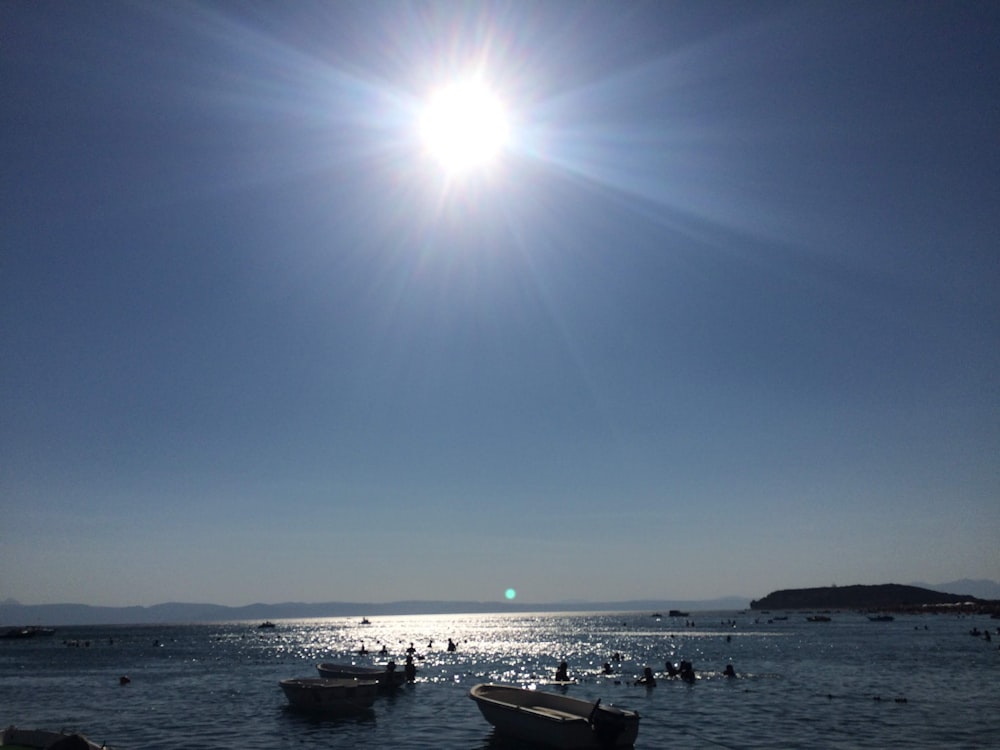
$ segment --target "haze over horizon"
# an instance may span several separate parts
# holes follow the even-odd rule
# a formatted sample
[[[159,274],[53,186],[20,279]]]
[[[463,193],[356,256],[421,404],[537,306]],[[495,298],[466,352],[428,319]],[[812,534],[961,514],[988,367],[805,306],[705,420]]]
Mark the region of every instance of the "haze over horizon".
[[[635,605],[639,603],[693,606],[700,604],[716,605],[720,602],[742,602],[739,607],[748,606],[751,601],[785,589],[777,588],[764,592],[749,594],[735,594],[710,598],[645,597],[627,600],[593,600],[573,598],[540,602],[526,602],[506,597],[471,600],[434,600],[412,599],[385,601],[368,600],[362,601],[339,600],[325,601],[259,601],[225,604],[207,601],[164,601],[145,605],[94,605],[84,602],[57,602],[35,603],[23,602],[11,597],[0,600],[0,623],[6,608],[26,607],[30,609],[48,607],[128,609],[137,606],[145,608],[198,607],[237,609],[284,607],[318,608],[329,605],[337,606],[370,607],[369,614],[380,612],[384,615],[388,610],[401,605],[468,604],[498,607],[502,609],[531,607],[535,605],[563,609],[575,606],[587,607],[592,605],[604,609],[619,605]],[[954,594],[964,594],[985,600],[1000,600],[1000,581],[960,579],[955,581],[930,584],[923,582],[912,582],[901,585]],[[832,588],[851,588],[852,583]],[[861,584],[877,586],[881,584]]]
[[[0,160],[0,600],[123,606],[179,601],[214,603],[439,600],[541,602],[711,599],[814,586],[1000,578],[1000,54],[1000,7],[994,4],[726,2],[368,3],[0,3]],[[472,81],[489,94],[490,114],[426,113],[436,93]],[[423,129],[431,118],[444,130],[430,154]],[[468,135],[486,127],[498,137],[484,147]]]

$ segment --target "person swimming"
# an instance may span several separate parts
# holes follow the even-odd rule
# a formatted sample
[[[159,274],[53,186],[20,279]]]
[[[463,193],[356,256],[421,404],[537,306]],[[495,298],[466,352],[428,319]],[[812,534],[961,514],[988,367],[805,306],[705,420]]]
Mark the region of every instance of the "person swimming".
[[[735,672],[734,668],[732,664],[727,664],[724,670],[723,674],[727,677],[734,678],[737,676]]]
[[[656,681],[652,669],[648,666],[644,668],[642,677],[635,681],[634,685],[642,685],[648,688],[655,687],[656,685]]]

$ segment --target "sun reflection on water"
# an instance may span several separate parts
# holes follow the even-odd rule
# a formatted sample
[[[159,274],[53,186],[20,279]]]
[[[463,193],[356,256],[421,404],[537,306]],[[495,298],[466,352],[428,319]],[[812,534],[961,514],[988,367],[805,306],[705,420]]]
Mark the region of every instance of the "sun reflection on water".
[[[255,633],[243,641],[244,651],[265,650],[274,658],[299,660],[310,668],[325,661],[363,665],[383,664],[391,660],[401,665],[411,648],[418,671],[418,682],[445,684],[491,681],[523,685],[543,685],[553,681],[558,663],[564,659],[570,666],[571,678],[581,683],[614,684],[635,679],[647,665],[661,671],[666,660],[690,659],[698,662],[706,656],[701,644],[750,635],[749,631],[737,633],[725,628],[678,628],[676,623],[656,621],[652,624],[640,615],[601,614],[588,617],[540,614],[384,616],[365,623],[355,617],[284,621],[273,631]],[[454,652],[447,649],[449,638],[456,644]],[[603,671],[606,663],[612,668],[610,674]]]

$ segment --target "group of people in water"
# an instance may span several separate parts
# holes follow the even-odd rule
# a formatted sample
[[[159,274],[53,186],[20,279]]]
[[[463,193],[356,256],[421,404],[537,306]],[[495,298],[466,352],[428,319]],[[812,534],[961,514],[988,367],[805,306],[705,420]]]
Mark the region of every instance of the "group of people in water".
[[[404,652],[411,658],[417,655],[417,650],[412,641]],[[449,637],[446,649],[449,653],[457,651],[457,644]],[[363,642],[357,652],[358,655],[367,655],[370,653]],[[379,655],[388,655],[389,651],[386,644],[382,644],[381,648],[378,652]],[[433,640],[429,642],[427,647],[429,650],[433,648]],[[423,658],[421,655],[416,658]]]
[[[665,665],[666,677],[679,679],[686,682],[692,683],[697,679],[695,671],[691,662],[683,659],[678,666],[668,660]],[[651,667],[647,666],[643,671],[643,675],[631,684],[652,687],[656,686],[656,677]],[[561,661],[556,671],[555,682],[571,682],[568,672],[568,666],[566,661]],[[726,665],[722,673],[724,677],[733,678],[737,677],[734,667],[731,663]],[[615,671],[610,662],[603,662],[601,674],[606,675],[613,675]],[[611,658],[615,661],[621,662],[621,655],[617,653]]]
[[[693,684],[697,678],[692,662],[682,659],[677,665],[670,661],[665,662],[665,678],[678,679]],[[404,669],[407,681],[411,682],[415,680],[416,670],[415,659],[422,659],[412,641],[405,650]],[[651,687],[656,686],[656,676],[651,667],[647,666],[640,677],[633,681],[633,685]],[[574,681],[569,674],[567,661],[561,660],[555,672],[555,682],[565,683]],[[611,662],[619,663],[624,660],[620,653],[615,652],[609,661],[603,663],[601,671],[602,675],[613,675],[616,671]],[[729,678],[737,678],[734,666],[730,663],[725,666],[722,675]],[[457,651],[457,645],[452,638],[448,638],[446,649],[449,653]],[[362,642],[357,654],[366,655],[370,653]],[[396,670],[396,662],[389,660],[386,667],[390,672]],[[383,644],[377,654],[388,655],[389,651],[387,645]],[[428,650],[433,649],[434,643],[432,639],[427,646]]]
[[[696,679],[695,671],[691,662],[686,660],[681,660],[678,666],[668,660],[665,664],[666,677],[671,678],[678,678],[683,681],[693,684]],[[646,666],[642,676],[632,684],[650,687],[654,687],[657,683],[652,669]],[[726,677],[737,677],[732,664],[728,664],[723,673]]]
[[[408,647],[404,650],[405,658],[403,667],[406,681],[410,683],[415,682],[417,669],[415,663],[415,659],[423,659],[424,657],[418,654],[413,642],[410,642]],[[457,644],[449,637],[446,648],[447,652],[453,652],[457,651]],[[386,670],[391,673],[395,671],[397,667],[396,661],[390,659],[386,665]],[[378,653],[379,655],[389,655],[389,649],[384,643]],[[370,652],[365,648],[363,641],[357,653],[360,655],[366,655]],[[427,649],[433,649],[433,640],[428,643]]]
[[[981,631],[976,627],[974,627],[969,631],[969,635],[976,637],[982,638],[988,642],[992,640],[990,632],[988,628]],[[1000,636],[1000,627],[997,627],[997,635]]]
[[[408,653],[405,658],[404,669],[405,678],[406,682],[411,683],[415,682],[417,669],[413,659],[413,655]],[[394,673],[397,666],[395,662],[390,659],[386,665],[386,671],[391,674]]]

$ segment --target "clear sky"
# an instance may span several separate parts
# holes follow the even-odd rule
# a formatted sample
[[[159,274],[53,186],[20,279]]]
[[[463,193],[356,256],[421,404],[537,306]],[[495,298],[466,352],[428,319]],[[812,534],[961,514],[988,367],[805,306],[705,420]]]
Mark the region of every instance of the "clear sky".
[[[12,2],[0,3],[0,599],[120,605],[429,599],[501,600],[510,586],[522,602],[761,596],[777,588],[1000,577],[1000,5],[988,2],[566,2],[524,3]],[[506,135],[493,158],[457,171],[430,152],[421,124],[435,90],[476,79],[505,113]],[[480,128],[455,115],[448,143]]]

